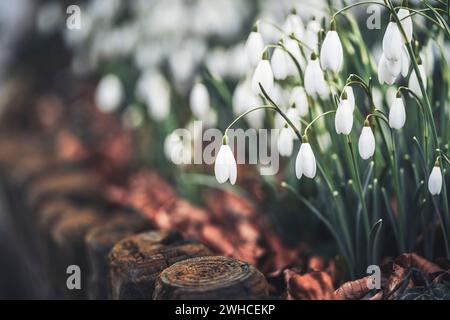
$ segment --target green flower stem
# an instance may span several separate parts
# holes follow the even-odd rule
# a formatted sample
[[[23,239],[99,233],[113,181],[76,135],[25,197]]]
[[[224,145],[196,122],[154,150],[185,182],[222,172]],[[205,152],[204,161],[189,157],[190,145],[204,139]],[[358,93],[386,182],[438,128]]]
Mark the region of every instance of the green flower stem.
[[[352,253],[351,248],[346,247],[345,242],[341,238],[341,237],[335,228],[315,207],[310,201],[305,198],[299,193],[290,185],[283,181],[281,184],[281,187],[285,188],[291,192],[295,197],[303,203],[318,217],[320,221],[322,221],[329,230],[333,236],[336,240],[338,245],[342,252],[347,262],[347,266],[354,277],[353,273],[354,259]]]
[[[311,126],[317,121],[321,118],[327,115],[334,113],[336,113],[336,110],[331,110],[317,116],[310,122],[309,122],[304,131],[304,136],[307,136],[307,133]]]
[[[300,132],[297,128],[291,121],[287,116],[279,107],[270,97],[265,90],[261,83],[258,83],[259,86],[264,97],[273,107],[284,119],[287,123],[292,129],[295,133],[299,139],[301,141],[302,141],[302,137]]]
[[[235,123],[248,114],[254,111],[262,109],[270,109],[275,110],[277,109],[270,105],[265,105],[261,106],[258,106],[248,110],[240,115],[230,123],[224,132],[224,136],[228,135],[227,134],[227,132]]]
[[[407,49],[411,59],[412,63],[422,94],[423,98],[425,101],[428,120],[430,123],[432,131],[432,136],[434,145],[434,149],[437,149],[439,146],[438,136],[432,110],[431,104],[426,91],[420,71],[418,66],[418,62],[414,53],[411,43],[407,42],[406,34],[397,14],[394,9],[391,0],[386,0],[389,5],[391,12],[404,39],[405,40]],[[444,215],[444,219],[448,221],[449,206],[446,193],[443,197],[444,199],[444,212],[440,214]],[[447,180],[443,179],[443,190],[446,191],[446,181]],[[447,223],[447,234],[450,234],[450,223]],[[441,171],[443,171],[442,161],[440,164]],[[446,255],[450,256],[449,251]]]
[[[333,15],[331,20],[335,20],[336,16],[352,8],[363,5],[369,5],[374,4],[382,6],[388,9],[390,8],[385,4],[380,2],[374,1],[362,1],[357,3],[349,5],[339,10],[335,13]]]
[[[354,178],[355,182],[356,180],[357,189],[357,193],[359,197],[363,211],[363,223],[365,231],[366,239],[367,240],[368,240],[370,233],[369,215],[364,197],[363,192],[359,170],[353,146],[352,145],[352,141],[350,136],[347,136],[347,144],[349,148],[351,154],[352,162],[352,166]]]

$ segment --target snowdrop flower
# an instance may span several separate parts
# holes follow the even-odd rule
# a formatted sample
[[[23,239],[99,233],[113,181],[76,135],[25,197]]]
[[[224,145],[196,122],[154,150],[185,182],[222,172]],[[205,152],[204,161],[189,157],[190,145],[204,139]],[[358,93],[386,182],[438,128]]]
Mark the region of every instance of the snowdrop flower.
[[[391,21],[388,25],[384,35],[382,47],[383,47],[383,53],[386,59],[392,61],[399,61],[401,58],[402,47],[403,43],[401,34],[398,28],[396,23]]]
[[[246,42],[245,48],[248,59],[251,66],[256,66],[261,59],[261,57],[264,47],[264,43],[261,35],[258,31],[258,27],[255,25]]]
[[[304,175],[309,178],[314,178],[316,173],[316,160],[313,152],[309,143],[305,142],[301,144],[298,154],[296,158],[295,167],[296,177],[299,179]]]
[[[297,86],[292,89],[290,97],[290,101],[289,101],[291,105],[294,103],[300,117],[305,117],[308,113],[308,104],[307,97],[305,91],[303,87]]]
[[[303,38],[304,30],[304,25],[302,21],[300,16],[297,13],[295,9],[293,9],[286,19],[286,20],[283,26],[284,32],[289,35],[292,34],[298,39],[302,39]]]
[[[335,128],[337,133],[340,134],[349,135],[351,131],[353,124],[353,113],[352,108],[348,99],[346,92],[344,91],[340,102],[337,109],[335,117]]]
[[[291,133],[291,128],[286,125],[281,129],[277,144],[278,151],[281,156],[288,157],[292,155],[293,149],[293,140],[294,142],[292,131]]]
[[[305,84],[305,89],[308,94],[313,97],[320,96],[325,96],[328,92],[327,84],[326,83],[323,72],[320,66],[319,62],[315,53],[311,53],[311,59],[308,64],[305,70],[304,80]]]
[[[313,16],[313,19],[308,22],[306,28],[305,38],[305,42],[308,46],[309,48],[316,49],[318,46],[318,34],[321,29],[321,25]],[[310,53],[310,49],[306,49],[306,53]]]
[[[216,126],[218,118],[217,113],[214,109],[210,108],[202,119],[201,119],[206,127],[212,128]]]
[[[408,75],[410,63],[409,55],[407,49],[405,45],[404,45],[402,49],[401,62],[401,73],[403,77],[406,77]]]
[[[441,191],[442,187],[442,173],[440,168],[437,162],[436,163],[432,170],[428,180],[428,186],[429,192],[433,195],[439,195]]]
[[[428,76],[430,76],[433,74],[435,61],[433,50],[433,43],[430,39],[420,55],[423,64],[425,69]]]
[[[272,70],[267,56],[267,52],[265,52],[262,60],[260,60],[257,66],[253,75],[252,82],[252,90],[254,94],[262,94],[259,84],[263,87],[265,91],[269,93],[272,89],[274,85],[274,80]]]
[[[208,91],[205,85],[199,82],[197,82],[192,89],[190,95],[190,107],[192,112],[194,116],[201,120],[204,120],[208,114],[210,109],[210,99]]]
[[[320,60],[323,70],[328,70],[332,71],[336,73],[340,71],[343,63],[343,50],[342,46],[341,41],[338,34],[332,26],[332,30],[328,31],[323,42],[322,47],[320,53]],[[334,22],[331,23],[334,25]]]
[[[276,48],[274,49],[273,54],[271,58],[271,62],[273,74],[275,79],[278,80],[282,80],[286,78],[288,74],[289,62],[290,58],[288,54],[281,48]]]
[[[367,120],[366,122],[361,132],[361,133],[358,144],[359,152],[360,155],[363,160],[366,160],[373,156],[375,149],[375,138],[371,128]]]
[[[384,54],[383,53],[379,61],[378,68],[378,79],[380,84],[384,84],[385,83],[389,85],[392,85],[395,81],[396,77],[393,77],[391,71],[389,63]]]
[[[411,42],[413,33],[413,24],[412,19],[410,15],[410,11],[408,9],[400,8],[397,14],[407,38],[407,42]]]
[[[147,84],[148,85],[147,90],[146,98],[147,108],[150,116],[156,121],[161,121],[165,119],[168,115],[170,111],[170,86],[166,79],[158,72],[152,75]]]
[[[245,80],[237,85],[233,94],[232,100],[233,110],[234,115],[238,116],[250,109],[254,107],[258,106],[262,104],[260,97],[254,94],[252,90],[250,80]],[[245,120],[249,123],[252,128],[262,128],[265,114],[264,110],[257,110],[246,115]]]
[[[103,77],[99,83],[96,90],[95,97],[96,103],[99,109],[103,112],[109,113],[117,110],[121,103],[124,97],[124,90],[121,81],[116,75],[110,74]]]
[[[219,183],[223,183],[229,180],[231,184],[235,184],[237,177],[237,164],[231,149],[227,144],[223,144],[220,148],[216,158],[214,170],[216,179]]]
[[[421,91],[417,76],[415,71],[413,71],[410,76],[408,85],[409,89],[413,92],[420,98],[422,98],[422,91]],[[426,72],[424,66],[419,62],[418,68],[424,85],[425,89],[427,88],[427,81]]]
[[[283,41],[284,45],[287,50],[295,59],[299,64],[301,68],[305,68],[306,64],[303,54],[301,52],[299,45],[297,41],[288,37],[284,37]],[[288,75],[294,76],[298,75],[298,70],[293,59],[289,56],[288,63]]]
[[[406,120],[406,116],[404,103],[402,98],[399,92],[398,92],[391,105],[389,113],[389,124],[391,128],[399,130],[399,129],[403,128],[404,125]]]

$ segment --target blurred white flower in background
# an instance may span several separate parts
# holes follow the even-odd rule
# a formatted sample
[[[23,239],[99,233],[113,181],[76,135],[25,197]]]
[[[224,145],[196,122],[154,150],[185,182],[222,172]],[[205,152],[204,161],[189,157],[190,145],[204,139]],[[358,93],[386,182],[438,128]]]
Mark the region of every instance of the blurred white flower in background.
[[[122,84],[120,80],[115,74],[110,74],[103,77],[100,81],[97,87],[95,96],[96,104],[100,111],[107,113],[113,112],[119,108],[121,103],[124,98],[124,90]]]
[[[170,105],[171,101],[170,96],[170,85],[161,73],[157,70],[151,69],[143,73],[137,84],[136,93],[137,98],[146,104],[149,115],[156,121],[162,121],[167,117],[170,111]]]

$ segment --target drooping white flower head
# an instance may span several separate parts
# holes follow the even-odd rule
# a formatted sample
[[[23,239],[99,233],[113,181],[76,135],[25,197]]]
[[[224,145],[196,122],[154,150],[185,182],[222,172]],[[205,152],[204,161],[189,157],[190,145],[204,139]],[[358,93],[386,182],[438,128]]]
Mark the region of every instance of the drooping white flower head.
[[[165,78],[159,71],[152,69],[145,71],[139,80],[136,89],[136,96],[142,101],[146,103],[148,113],[155,121],[162,121],[167,117],[170,111],[170,86]]]
[[[308,103],[306,93],[304,88],[299,86],[297,86],[292,89],[289,101],[290,105],[295,104],[297,110],[300,117],[305,117],[308,113]]]
[[[435,60],[433,49],[433,41],[431,38],[423,49],[420,55],[422,62],[428,76],[432,75],[434,70]]]
[[[336,111],[335,120],[335,128],[337,133],[340,134],[349,135],[352,129],[353,123],[353,113],[352,108],[348,99],[346,92],[344,91],[341,99],[339,103]]]
[[[387,60],[395,61],[399,61],[401,58],[401,53],[402,49],[403,41],[401,34],[396,23],[390,21],[385,32],[382,45],[383,49],[383,54]]]
[[[340,71],[342,67],[343,63],[343,49],[341,41],[338,34],[335,30],[331,30],[327,32],[327,33],[323,42],[320,53],[320,60],[323,70],[328,70],[332,71],[336,73]]]
[[[210,107],[210,99],[208,91],[205,85],[199,82],[197,82],[193,87],[190,94],[190,107],[192,112],[194,116],[201,120],[203,120],[208,115]]]
[[[286,49],[295,59],[303,70],[306,66],[306,62],[302,53],[301,52],[300,47],[297,41],[288,37],[284,37],[283,40],[284,45]],[[291,76],[298,76],[298,72],[299,72],[295,63],[293,59],[289,56],[288,63],[288,75]]]
[[[432,170],[428,180],[428,186],[429,192],[433,195],[439,195],[441,192],[442,186],[442,182],[443,178],[442,177],[442,173],[440,167],[436,163]]]
[[[391,71],[389,63],[384,54],[382,54],[378,65],[378,79],[380,84],[382,84],[387,83],[385,84],[391,85],[395,82],[396,78],[397,77],[393,77]],[[400,63],[398,62],[393,62],[396,63]]]
[[[318,35],[321,29],[321,25],[319,21],[314,17],[312,18],[314,19],[309,20],[306,26],[305,38],[305,42],[309,48],[304,49],[307,54],[311,53],[310,47],[313,51],[318,49]]]
[[[401,8],[397,13],[399,19],[404,31],[405,31],[406,37],[408,42],[411,42],[413,33],[413,24],[412,19],[410,15],[410,11],[407,9]]]
[[[267,93],[271,92],[274,85],[274,81],[272,69],[268,60],[267,55],[266,51],[262,60],[260,60],[254,72],[252,80],[252,90],[255,95],[262,94],[259,84],[262,86]]]
[[[283,80],[288,76],[289,66],[289,62],[290,58],[287,52],[286,52],[281,48],[278,47],[274,49],[271,59],[271,64],[274,77],[277,80]]]
[[[116,75],[110,74],[103,77],[100,81],[96,89],[95,98],[97,107],[103,112],[108,113],[112,112],[117,110],[123,100],[124,96],[124,90],[121,81]]]
[[[316,160],[314,154],[310,145],[307,141],[301,144],[301,145],[298,153],[296,159],[295,165],[296,177],[299,179],[304,175],[309,178],[314,178],[316,173]]]
[[[256,66],[261,59],[263,50],[264,48],[264,42],[262,37],[258,30],[257,26],[255,26],[247,39],[245,46],[245,48],[248,60],[251,66]]]
[[[215,170],[215,175],[216,179],[219,183],[223,183],[229,180],[231,184],[235,184],[237,177],[237,164],[232,151],[228,144],[223,144],[220,148],[216,158],[214,170]]]
[[[398,93],[395,98],[394,98],[390,108],[389,115],[389,124],[391,128],[399,130],[399,129],[403,128],[404,125],[406,120],[406,115],[404,103],[402,98],[400,94]]]
[[[375,149],[375,138],[371,128],[369,124],[367,123],[366,123],[361,132],[358,143],[358,147],[359,153],[362,159],[366,160],[373,156]]]
[[[308,64],[305,70],[304,79],[305,85],[305,89],[308,95],[312,97],[316,97],[318,96],[325,97],[329,92],[326,81],[325,82],[324,74],[320,66],[319,62],[315,53],[311,53],[311,59]]]
[[[289,35],[294,34],[296,38],[302,40],[304,35],[304,26],[303,22],[300,17],[297,13],[295,9],[293,9],[289,15],[287,17],[284,23],[283,28],[284,32]]]
[[[413,69],[413,71],[410,76],[408,85],[409,89],[413,92],[420,98],[422,98],[422,91],[421,91],[417,76],[415,71]],[[427,88],[427,81],[426,72],[424,67],[423,64],[419,64],[418,66],[424,87]]]
[[[235,116],[238,116],[250,109],[258,106],[262,104],[260,97],[254,94],[252,90],[250,80],[247,79],[237,85],[233,94],[232,100],[233,108],[233,112]],[[246,115],[245,120],[249,123],[252,128],[262,128],[265,114],[264,110],[257,110]]]
[[[281,129],[278,139],[277,143],[277,147],[278,151],[281,156],[288,157],[292,155],[293,149],[293,142],[294,142],[292,130],[290,127],[286,126]]]

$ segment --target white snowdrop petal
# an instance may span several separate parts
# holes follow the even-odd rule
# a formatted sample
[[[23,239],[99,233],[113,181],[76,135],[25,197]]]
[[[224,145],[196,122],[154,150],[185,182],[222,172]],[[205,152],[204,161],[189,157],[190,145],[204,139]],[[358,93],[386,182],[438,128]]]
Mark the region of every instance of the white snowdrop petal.
[[[428,187],[429,191],[432,195],[436,195],[440,194],[442,187],[442,174],[441,170],[439,166],[434,166],[428,180]]]
[[[389,60],[397,61],[401,59],[401,52],[403,43],[401,34],[395,22],[389,22],[383,38],[383,44],[382,44],[384,56]]]
[[[261,84],[264,89],[267,93],[271,92],[274,84],[273,73],[270,64],[268,60],[261,60],[258,64],[257,68],[255,70],[252,80],[252,90],[254,94],[262,94],[259,84]]]
[[[109,113],[115,111],[120,105],[124,97],[124,90],[121,81],[116,75],[110,74],[103,77],[100,81],[97,87],[95,95],[96,104],[99,109],[103,112]]]
[[[261,59],[262,57],[262,52],[264,48],[264,42],[260,33],[255,31],[252,31],[249,35],[249,36],[246,42],[245,48],[247,56],[248,59],[251,65],[252,66],[256,66]]]
[[[306,177],[311,178],[311,179],[315,177],[316,171],[316,161],[313,152],[309,143],[303,143],[302,145],[303,147],[301,157],[301,162],[302,172]]]
[[[274,78],[278,80],[282,80],[286,78],[288,74],[288,59],[290,59],[286,52],[283,49],[279,48],[275,48],[271,59],[272,70],[273,72]]]
[[[190,95],[190,105],[192,113],[198,118],[202,120],[207,116],[210,108],[210,100],[208,91],[205,85],[201,83],[196,83],[193,88]]]
[[[401,24],[405,32],[406,36],[408,42],[411,42],[413,33],[413,26],[412,17],[410,16],[410,12],[408,9],[400,8],[397,14],[401,22]]]
[[[408,52],[406,48],[406,46],[403,46],[402,52],[401,65],[401,73],[403,77],[405,77],[407,76],[409,71],[410,61]]]
[[[391,128],[399,130],[399,129],[403,128],[404,125],[406,120],[406,115],[404,103],[402,98],[400,97],[395,97],[391,105],[391,107],[389,113],[389,124]]]
[[[370,127],[368,126],[364,126],[361,132],[360,139],[359,137],[358,145],[359,153],[362,159],[366,160],[373,156],[375,149],[375,138],[373,133]]]
[[[387,69],[388,72],[391,77],[395,79],[401,73],[402,69],[402,59],[398,60],[387,60],[385,61]]]
[[[353,112],[350,105],[348,101],[348,99],[344,99],[342,100],[341,100],[338,106],[335,117],[335,128],[337,133],[346,135],[350,134],[353,124]]]
[[[320,53],[320,60],[323,70],[330,70],[334,72],[339,72],[342,66],[343,62],[343,50],[341,42],[339,36],[337,32],[333,30],[327,32]]]
[[[413,69],[413,71],[410,76],[408,84],[409,89],[411,89],[418,97],[422,98],[422,91],[421,91],[417,76],[415,71]],[[425,69],[423,65],[419,65],[419,70],[425,89],[427,88],[427,82]]]
[[[300,147],[299,151],[296,158],[295,167],[295,171],[297,179],[301,179],[302,175],[303,175],[302,168],[302,151],[304,148],[305,143],[302,143]]]
[[[387,83],[385,84],[391,85],[394,83],[396,78],[394,77],[390,74],[387,60],[384,55],[385,54],[382,54],[378,66],[378,75],[379,83],[382,84]]]
[[[293,149],[293,138],[289,128],[283,128],[280,132],[280,134],[278,138],[278,145],[277,143],[278,150],[281,156],[288,157],[292,155]]]
[[[233,185],[236,183],[237,177],[237,164],[233,154],[230,147],[226,146],[228,147],[226,151],[227,157],[226,161],[227,163],[228,176],[231,184]]]
[[[297,86],[293,88],[291,94],[290,99],[290,103],[291,105],[295,103],[297,109],[299,113],[299,116],[302,117],[306,116],[308,113],[308,106],[307,97],[305,91],[306,90],[302,87]]]

